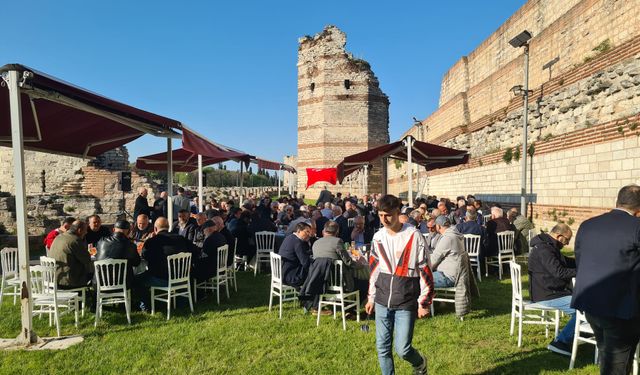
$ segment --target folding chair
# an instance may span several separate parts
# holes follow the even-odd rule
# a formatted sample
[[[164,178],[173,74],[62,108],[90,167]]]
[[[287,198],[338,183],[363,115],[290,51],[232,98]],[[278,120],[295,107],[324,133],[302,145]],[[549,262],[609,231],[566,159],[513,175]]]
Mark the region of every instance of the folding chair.
[[[507,264],[511,261],[515,260],[514,249],[514,243],[515,233],[512,231],[497,232],[498,252],[497,256],[486,257],[485,262],[486,275],[488,278],[488,270],[489,266],[494,266],[498,267],[499,279],[502,280],[503,269],[503,265]]]
[[[237,292],[237,282],[236,275],[235,262],[236,256],[237,238],[235,238],[235,243],[232,252],[233,252],[232,257],[233,261],[231,265],[227,267],[227,277],[230,284],[233,285],[234,291]]]
[[[79,297],[79,301],[81,308],[81,315],[83,318],[85,314],[86,300],[86,295],[90,286],[86,286],[84,287],[75,288],[69,289],[65,289],[65,292],[73,292],[77,293]],[[45,266],[50,265],[57,267],[57,263],[55,259],[50,257],[42,256],[40,258],[40,264]]]
[[[115,259],[108,259],[94,262],[96,285],[96,313],[94,326],[97,326],[99,320],[102,316],[102,307],[105,305],[115,305],[124,303],[128,324],[131,324],[130,312],[131,308],[131,297],[130,290],[127,290],[127,260]]]
[[[175,309],[175,302],[177,297],[184,297],[188,299],[191,312],[193,312],[193,306],[190,277],[192,253],[180,253],[167,257],[169,277],[167,287],[151,287],[151,314],[155,314],[155,300],[167,303],[167,320],[170,320],[171,302],[173,300]],[[156,290],[160,292],[157,296]]]
[[[256,276],[261,263],[269,264],[270,260],[269,254],[274,251],[275,243],[275,232],[263,231],[255,233],[256,251],[256,258],[254,272],[254,277]]]
[[[467,251],[471,265],[471,268],[476,267],[476,271],[477,275],[479,281],[481,281],[481,267],[479,261],[479,255],[481,239],[481,235],[465,234],[464,237],[465,250]]]
[[[348,218],[347,223],[349,228],[353,228],[355,224],[355,218]]]
[[[19,264],[18,261],[18,248],[5,248],[0,251],[0,264],[2,272],[2,277],[0,283],[0,309],[2,305],[2,299],[4,295],[13,296],[13,303],[16,304],[17,298],[20,294]],[[5,288],[11,288],[12,292],[5,291]]]
[[[557,309],[547,307],[524,300],[522,295],[521,272],[521,266],[512,260],[508,264],[510,265],[510,269],[512,288],[512,305],[510,329],[510,336],[514,334],[515,319],[518,318],[518,347],[522,346],[522,324],[528,324],[545,325],[545,337],[548,337],[550,324],[554,326],[554,337],[556,337],[559,329],[560,311]],[[555,317],[547,317],[546,312],[555,313]],[[540,314],[527,314],[527,311],[537,312]]]
[[[279,298],[279,318],[282,320],[283,302],[292,301],[297,301],[299,293],[292,287],[283,284],[282,277],[282,260],[281,256],[272,252],[270,254],[271,276],[271,280],[269,302],[269,311],[271,311],[273,299],[274,296]]]
[[[595,347],[594,363],[597,363],[598,355],[598,351],[596,342],[593,330],[590,325],[586,319],[585,314],[578,310],[576,310],[576,323],[569,368],[570,369],[574,369],[575,360],[577,355],[578,343],[579,341],[591,344],[593,344]]]
[[[325,288],[325,293],[321,294],[319,298],[317,321],[317,326],[319,326],[322,307],[325,306],[333,306],[334,313],[332,314],[335,320],[337,316],[337,306],[341,308],[343,326],[343,330],[346,330],[346,321],[345,310],[353,307],[356,311],[357,321],[360,322],[359,312],[360,302],[359,293],[357,290],[352,292],[345,292],[343,285],[343,264],[341,260],[334,260],[330,276],[330,282]]]
[[[195,299],[197,303],[197,293],[198,289],[216,291],[216,296],[217,304],[220,304],[220,288],[224,285],[226,289],[226,295],[229,299],[229,284],[228,267],[226,263],[228,258],[228,244],[217,248],[217,265],[216,274],[211,278],[195,285]]]
[[[73,311],[75,316],[75,326],[78,327],[78,295],[74,292],[58,291],[55,265],[36,265],[30,267],[32,302],[32,314],[41,316],[44,313],[49,314],[49,325],[52,326],[52,318],[56,325],[57,336],[61,337],[60,322],[60,316],[64,313],[69,313]],[[66,309],[66,311],[59,311],[62,309]]]

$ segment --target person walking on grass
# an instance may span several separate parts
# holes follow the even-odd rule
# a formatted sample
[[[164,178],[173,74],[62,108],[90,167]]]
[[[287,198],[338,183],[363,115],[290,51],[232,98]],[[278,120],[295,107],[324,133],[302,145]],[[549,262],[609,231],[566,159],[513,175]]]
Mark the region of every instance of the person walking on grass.
[[[395,374],[392,347],[393,336],[395,331],[395,349],[398,355],[413,366],[415,374],[427,374],[427,359],[411,345],[416,318],[427,317],[434,293],[433,276],[429,267],[425,241],[420,232],[413,226],[400,223],[399,218],[402,202],[394,195],[385,195],[378,202],[378,214],[383,227],[373,237],[369,262],[371,271],[368,302],[365,307],[366,313],[370,315],[375,311],[376,335],[376,346],[381,370],[383,375]]]

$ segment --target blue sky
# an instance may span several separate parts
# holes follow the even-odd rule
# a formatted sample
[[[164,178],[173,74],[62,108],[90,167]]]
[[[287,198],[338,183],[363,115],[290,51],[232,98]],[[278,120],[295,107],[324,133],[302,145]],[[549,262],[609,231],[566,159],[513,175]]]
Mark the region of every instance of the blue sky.
[[[441,78],[452,64],[484,40],[523,4],[525,0],[459,1],[370,1],[366,2],[326,0],[319,2],[267,1],[60,1],[13,1],[3,5],[3,20],[0,24],[3,46],[0,50],[0,64],[18,62],[125,103],[179,120],[213,140],[268,159],[282,160],[283,155],[296,154],[297,102],[296,62],[298,37],[319,32],[328,24],[336,25],[347,33],[347,50],[369,62],[380,81],[381,88],[390,98],[390,136],[394,141],[413,123],[412,116],[423,119],[437,108]],[[138,156],[163,151],[167,145],[163,139],[146,136],[128,145],[132,162]]]

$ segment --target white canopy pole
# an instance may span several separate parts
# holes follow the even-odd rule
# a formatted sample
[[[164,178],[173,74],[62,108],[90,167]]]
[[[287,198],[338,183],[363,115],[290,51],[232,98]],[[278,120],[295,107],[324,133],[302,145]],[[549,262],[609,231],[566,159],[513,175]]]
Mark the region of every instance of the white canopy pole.
[[[243,202],[243,163],[244,162],[240,161],[240,179],[239,183],[240,187],[240,193],[239,206],[242,206]]]
[[[414,138],[411,136],[406,136],[405,141],[407,148],[407,157],[408,165],[407,169],[408,173],[408,202],[409,206],[413,206],[413,195],[412,176],[413,172],[412,157],[412,147]]]
[[[172,230],[173,222],[173,170],[172,147],[172,139],[167,137],[167,204],[167,213],[169,224],[169,230]]]
[[[278,171],[278,189],[277,196],[279,197],[281,194],[281,180],[282,170],[280,166],[280,169]]]
[[[368,165],[364,165],[364,176],[363,180],[364,182],[364,186],[363,195],[366,195],[368,190]]]
[[[27,227],[25,178],[22,118],[19,84],[19,71],[11,70],[3,76],[9,90],[12,146],[15,187],[16,222],[18,249],[19,272],[21,296],[21,322],[22,328],[17,339],[19,343],[27,345],[37,342],[38,338],[33,330],[32,321],[31,290],[30,292],[29,245]]]
[[[203,183],[203,174],[202,159],[202,155],[199,154],[198,157],[198,212],[203,212],[204,210]]]

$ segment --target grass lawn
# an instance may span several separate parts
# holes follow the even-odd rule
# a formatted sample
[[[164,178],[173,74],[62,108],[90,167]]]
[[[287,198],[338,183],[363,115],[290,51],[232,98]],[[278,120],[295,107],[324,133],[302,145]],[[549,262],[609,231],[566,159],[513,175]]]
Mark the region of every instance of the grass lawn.
[[[346,333],[342,330],[341,321],[323,316],[320,327],[316,328],[315,317],[305,314],[291,302],[285,304],[283,319],[279,321],[276,311],[268,312],[268,276],[238,273],[240,290],[219,307],[211,297],[196,304],[193,316],[186,307],[179,308],[170,321],[166,322],[164,311],[153,316],[137,312],[132,315],[133,324],[128,326],[123,312],[115,310],[107,311],[97,329],[93,327],[93,314],[88,314],[81,321],[78,329],[73,328],[73,316],[65,316],[62,321],[63,334],[84,334],[85,342],[63,351],[0,351],[0,374],[103,374],[129,373],[148,374],[379,374],[375,346],[374,322],[369,333],[362,333],[357,322],[349,320]],[[436,317],[417,322],[413,341],[415,346],[428,356],[430,374],[596,374],[598,368],[592,364],[594,346],[582,345],[574,372],[567,371],[569,358],[549,352],[546,347],[551,338],[545,338],[543,327],[525,325],[522,348],[517,348],[517,336],[509,337],[510,301],[511,290],[509,281],[498,282],[495,278],[484,279],[480,284],[481,299],[475,302],[473,312],[461,322],[455,318],[452,305],[436,305]],[[0,337],[16,337],[20,328],[19,309],[6,298],[0,309]],[[48,320],[34,318],[36,332],[41,336],[55,336],[55,329],[48,327]],[[405,362],[396,358],[397,374],[409,374],[412,370]]]

